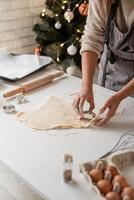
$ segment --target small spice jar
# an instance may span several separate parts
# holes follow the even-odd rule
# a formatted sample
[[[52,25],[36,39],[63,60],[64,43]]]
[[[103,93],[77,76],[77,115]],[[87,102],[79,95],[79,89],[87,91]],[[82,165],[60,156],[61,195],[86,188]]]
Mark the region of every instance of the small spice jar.
[[[63,163],[63,178],[65,183],[70,183],[72,180],[72,171],[73,163],[73,159],[72,155],[68,154],[64,154]]]

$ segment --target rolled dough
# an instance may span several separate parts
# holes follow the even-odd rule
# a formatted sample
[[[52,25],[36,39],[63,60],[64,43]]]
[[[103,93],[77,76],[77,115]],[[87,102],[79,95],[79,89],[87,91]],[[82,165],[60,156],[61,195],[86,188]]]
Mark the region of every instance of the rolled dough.
[[[68,102],[66,102],[62,99],[61,99],[54,97],[48,97],[41,105],[37,107],[30,111],[26,112],[22,112],[17,115],[18,120],[22,121],[23,122],[29,127],[33,129],[40,130],[46,130],[58,128],[60,129],[63,128],[85,128],[90,127],[92,123],[92,119],[84,119],[80,120],[78,114],[76,113],[72,104]]]

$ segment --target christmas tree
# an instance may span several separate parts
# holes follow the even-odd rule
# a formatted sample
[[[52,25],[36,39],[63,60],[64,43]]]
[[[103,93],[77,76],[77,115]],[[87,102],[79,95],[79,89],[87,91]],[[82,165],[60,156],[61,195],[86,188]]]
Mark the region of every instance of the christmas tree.
[[[52,57],[55,61],[64,63],[65,59],[69,59],[74,61],[75,65],[80,67],[80,52],[79,52],[81,44],[81,37],[85,23],[88,10],[88,5],[87,1],[79,0],[47,0],[44,5],[44,8],[40,14],[40,18],[42,19],[42,23],[40,24],[38,23],[33,26],[33,31],[35,31],[36,35],[36,42],[37,42],[39,46],[38,50],[40,51],[41,55],[47,55]]]

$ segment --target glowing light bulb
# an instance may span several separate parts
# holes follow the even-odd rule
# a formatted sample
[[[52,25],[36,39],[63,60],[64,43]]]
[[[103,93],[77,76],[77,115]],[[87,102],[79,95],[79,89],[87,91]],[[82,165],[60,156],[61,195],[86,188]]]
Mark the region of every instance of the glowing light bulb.
[[[65,8],[65,6],[60,7],[62,8],[63,11]]]
[[[58,56],[57,58],[57,62],[60,62],[60,60]]]
[[[45,13],[42,13],[41,16],[44,17],[45,15]]]

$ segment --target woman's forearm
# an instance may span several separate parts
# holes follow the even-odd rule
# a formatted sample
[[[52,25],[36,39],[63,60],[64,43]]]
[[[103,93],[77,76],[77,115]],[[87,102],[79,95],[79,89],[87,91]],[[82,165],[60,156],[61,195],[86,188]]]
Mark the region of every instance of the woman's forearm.
[[[97,65],[98,55],[95,53],[90,51],[86,51],[82,53],[82,87],[87,87],[91,89],[92,89],[93,81],[93,77],[95,72],[96,66]]]
[[[127,97],[133,94],[134,94],[134,78],[126,84],[122,89],[117,92],[116,97],[117,95],[120,100],[121,101]]]

